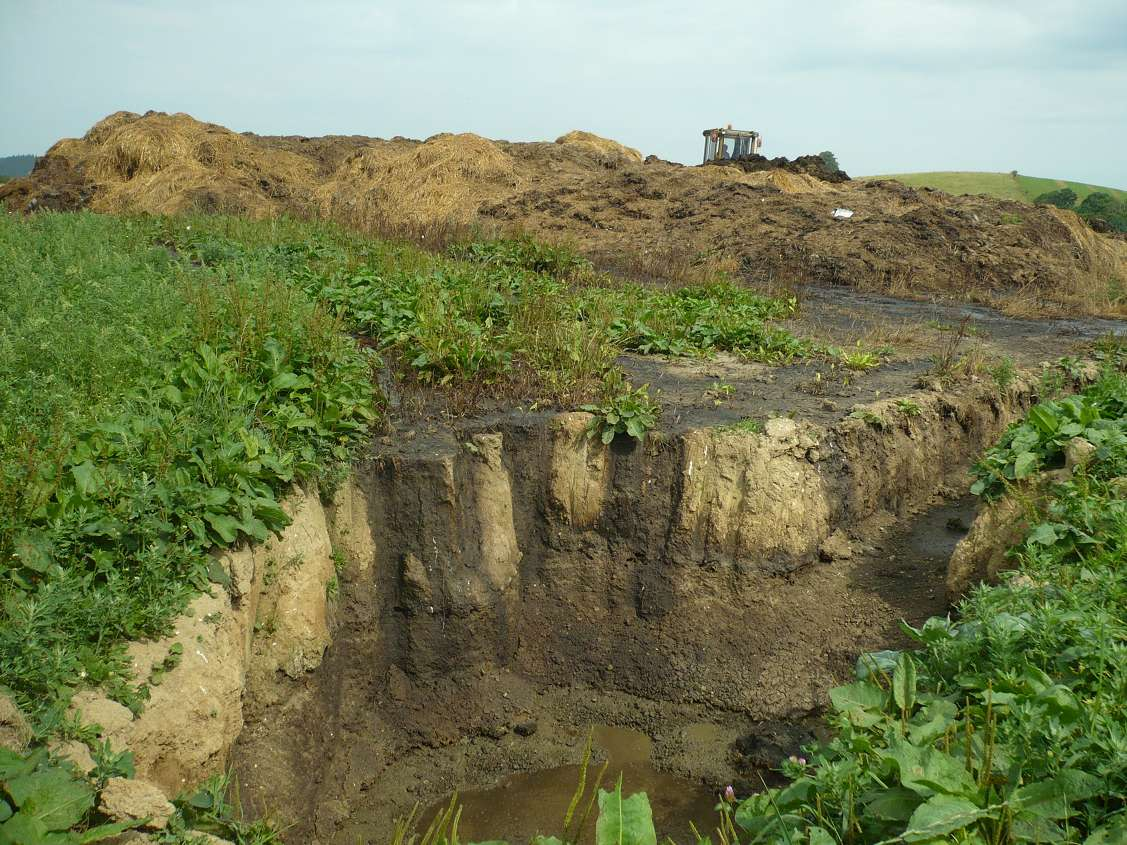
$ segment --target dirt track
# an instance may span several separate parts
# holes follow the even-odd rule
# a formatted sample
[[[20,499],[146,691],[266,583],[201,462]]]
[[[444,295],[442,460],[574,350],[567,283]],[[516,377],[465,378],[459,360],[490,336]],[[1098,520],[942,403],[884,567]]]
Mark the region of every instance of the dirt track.
[[[1070,212],[983,197],[957,197],[882,181],[828,183],[805,173],[777,169],[749,172],[735,164],[690,168],[655,159],[593,135],[571,135],[564,144],[491,142],[472,135],[440,135],[424,141],[337,136],[314,138],[243,135],[181,115],[117,113],[91,129],[83,139],[61,141],[50,150],[30,177],[0,186],[0,197],[14,210],[91,208],[102,211],[173,212],[196,209],[268,216],[284,213],[325,216],[375,231],[395,230],[421,237],[473,225],[527,230],[546,237],[572,241],[588,254],[633,276],[691,275],[711,267],[724,268],[759,286],[842,285],[901,295],[939,293],[962,300],[992,302],[1014,313],[1072,312],[1116,316],[1127,313],[1127,242],[1095,234]],[[856,212],[849,220],[834,220],[830,213],[840,205]]]

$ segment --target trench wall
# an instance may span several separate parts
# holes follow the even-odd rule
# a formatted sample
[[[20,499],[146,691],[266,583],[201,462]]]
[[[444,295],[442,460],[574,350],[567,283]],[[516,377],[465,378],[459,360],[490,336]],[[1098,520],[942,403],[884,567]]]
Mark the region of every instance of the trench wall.
[[[475,665],[504,667],[549,684],[588,681],[655,698],[702,702],[767,718],[817,708],[828,680],[795,685],[791,647],[809,641],[821,610],[803,578],[828,535],[883,510],[900,516],[925,501],[998,435],[1031,398],[1031,385],[1019,381],[1002,395],[982,385],[954,393],[923,392],[910,398],[919,412],[908,417],[892,400],[867,407],[882,424],[850,417],[828,428],[787,419],[770,420],[762,433],[705,429],[604,445],[585,436],[589,416],[575,413],[469,422],[450,432],[371,456],[328,505],[296,488],[286,504],[294,523],[272,542],[219,555],[230,582],[197,599],[166,640],[132,644],[129,653],[140,681],[180,643],[181,664],[164,675],[140,717],[95,691],[79,694],[73,706],[116,747],[134,751],[138,775],[171,796],[226,767],[245,718],[315,700],[327,725],[350,715],[333,712],[333,685],[359,668],[383,691],[400,677],[421,681]],[[328,670],[313,674],[333,636],[337,575],[362,613],[350,619]],[[306,776],[319,751],[296,746],[277,750],[296,779]]]
[[[867,405],[868,419],[850,417],[828,427],[787,419],[769,420],[761,434],[711,428],[638,442],[622,439],[606,447],[585,437],[586,413],[467,424],[460,429],[375,456],[356,481],[369,507],[375,565],[367,582],[356,586],[373,591],[379,660],[422,680],[478,663],[510,668],[550,684],[584,680],[662,699],[705,702],[763,717],[805,712],[819,705],[829,678],[798,685],[780,660],[784,644],[817,639],[819,588],[803,576],[828,536],[883,511],[901,517],[925,503],[946,483],[966,489],[965,468],[1030,401],[1031,385],[1019,382],[1000,395],[993,385],[972,385],[958,393],[925,391],[909,397],[911,412],[893,400]]]

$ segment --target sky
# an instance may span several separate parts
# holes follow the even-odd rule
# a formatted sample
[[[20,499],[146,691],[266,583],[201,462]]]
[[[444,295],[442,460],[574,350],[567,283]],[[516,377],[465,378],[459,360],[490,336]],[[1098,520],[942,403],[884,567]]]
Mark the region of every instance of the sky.
[[[0,0],[0,155],[43,151],[58,138],[79,136],[101,117],[118,110],[182,112],[238,130],[270,134],[356,134],[423,138],[444,130],[512,140],[550,140],[572,129],[590,130],[667,159],[695,163],[703,150],[702,129],[725,124],[761,132],[766,156],[832,151],[851,175],[937,170],[1011,171],[1127,188],[1127,0],[753,0],[734,2],[610,0],[302,0]]]

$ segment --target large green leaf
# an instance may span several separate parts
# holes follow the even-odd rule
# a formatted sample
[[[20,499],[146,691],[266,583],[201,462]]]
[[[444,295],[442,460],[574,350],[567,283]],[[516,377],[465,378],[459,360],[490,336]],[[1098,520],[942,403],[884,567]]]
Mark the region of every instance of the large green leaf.
[[[893,787],[886,789],[882,789],[862,798],[867,815],[883,821],[907,822],[921,802],[921,798],[917,793],[902,787]]]
[[[894,699],[896,704],[902,711],[911,712],[915,705],[917,678],[915,663],[908,652],[902,652],[899,657],[893,674],[892,685]]]
[[[929,797],[935,792],[972,798],[977,792],[977,786],[961,761],[930,746],[918,747],[899,739],[891,744],[885,756],[898,764],[902,785],[925,797]]]
[[[836,710],[843,713],[856,708],[867,710],[880,709],[885,703],[885,692],[870,682],[856,682],[851,684],[831,689],[829,694],[831,702]]]
[[[967,827],[982,819],[991,815],[989,811],[979,807],[967,799],[946,795],[936,795],[917,808],[910,818],[907,829],[902,836],[904,842],[925,842]]]
[[[49,768],[16,777],[6,782],[7,791],[22,815],[37,819],[49,830],[65,830],[78,823],[93,806],[95,793],[92,787],[84,781],[77,780],[64,770],[56,768]]]
[[[1016,479],[1023,479],[1032,473],[1036,468],[1038,461],[1038,455],[1032,452],[1023,452],[1016,456],[1014,463],[1014,474]]]
[[[225,543],[233,543],[237,537],[238,529],[240,524],[238,520],[226,514],[218,514],[210,512],[205,512],[204,517],[214,530]]]
[[[6,821],[0,824],[0,845],[43,845],[48,835],[48,829],[41,820],[23,813],[17,813]]]
[[[47,754],[46,749],[40,748],[27,755],[20,754],[11,749],[0,746],[0,782],[33,772],[39,765],[47,760]]]
[[[846,715],[850,722],[859,727],[870,727],[880,722],[884,717],[882,711],[886,698],[884,691],[869,682],[856,682],[845,686],[832,689],[830,693],[831,702],[837,711]]]
[[[104,485],[100,474],[92,462],[86,461],[71,468],[71,472],[75,480],[77,488],[84,497],[88,497],[98,492]]]
[[[52,544],[46,532],[38,529],[29,529],[16,536],[13,546],[13,554],[27,568],[39,573],[47,572],[53,561],[53,553]]]
[[[130,820],[109,824],[101,825],[89,829],[79,835],[78,842],[84,845],[91,843],[100,842],[132,829],[142,826],[142,820]]]
[[[598,790],[599,815],[596,826],[596,845],[656,845],[657,840],[650,806],[647,795],[643,792],[624,797],[622,793],[621,777],[613,791]]]
[[[1030,845],[1051,845],[1068,841],[1062,828],[1051,820],[1028,815],[1019,815],[1013,821],[1010,832],[1011,840],[1016,843],[1030,843]]]
[[[954,703],[945,699],[935,699],[924,706],[915,716],[909,726],[908,734],[910,742],[914,745],[922,747],[931,744],[945,733],[954,722],[957,715],[958,709]]]
[[[1061,419],[1057,411],[1045,405],[1036,405],[1030,409],[1027,415],[1028,420],[1040,432],[1044,435],[1050,435],[1056,432],[1061,423]]]
[[[1083,845],[1118,845],[1127,841],[1127,816],[1121,815],[1110,823],[1095,830],[1085,839]]]
[[[1017,810],[1019,814],[1044,819],[1065,819],[1073,814],[1069,802],[1087,800],[1102,791],[1103,783],[1100,779],[1081,771],[1073,770],[1064,770],[1051,780],[1032,783],[1015,790],[1011,797],[1011,803]]]

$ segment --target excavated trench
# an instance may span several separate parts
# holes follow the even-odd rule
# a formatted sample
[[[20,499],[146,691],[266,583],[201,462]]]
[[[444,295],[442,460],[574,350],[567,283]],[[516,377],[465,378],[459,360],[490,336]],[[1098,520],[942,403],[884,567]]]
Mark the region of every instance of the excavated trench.
[[[685,840],[690,820],[707,825],[715,793],[729,782],[745,792],[812,737],[828,689],[848,676],[859,652],[903,645],[900,619],[916,622],[945,609],[944,578],[948,556],[974,515],[966,496],[966,467],[1030,401],[1032,386],[1020,380],[1004,391],[982,383],[910,394],[911,414],[889,397],[864,406],[884,424],[851,415],[823,421],[771,418],[762,433],[684,426],[676,433],[603,445],[585,438],[586,414],[507,414],[383,439],[334,508],[335,544],[348,555],[329,648],[319,669],[293,678],[281,673],[251,675],[244,701],[246,724],[234,754],[244,805],[291,822],[291,842],[385,842],[396,817],[443,800],[456,789],[464,796],[463,839],[519,838],[556,827],[573,789],[587,732],[594,726],[596,753],[625,775],[627,788],[649,791],[661,832]]]

